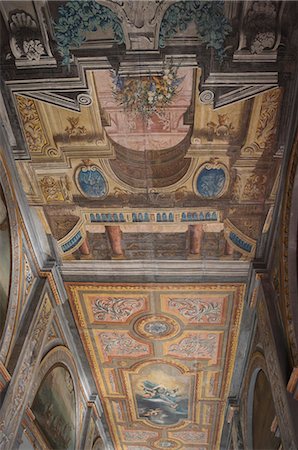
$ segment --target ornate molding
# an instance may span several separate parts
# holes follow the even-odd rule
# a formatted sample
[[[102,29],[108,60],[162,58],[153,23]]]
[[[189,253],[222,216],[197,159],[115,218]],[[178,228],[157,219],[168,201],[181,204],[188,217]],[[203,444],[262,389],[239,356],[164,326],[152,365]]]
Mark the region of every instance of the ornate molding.
[[[268,310],[267,302],[263,293],[257,306],[258,321],[258,325],[261,341],[264,351],[268,376],[272,389],[272,393],[276,410],[277,417],[281,432],[281,436],[283,447],[292,450],[296,449],[295,434],[292,419],[290,412],[286,390],[284,386],[284,381],[279,360],[273,331]]]
[[[0,413],[0,447],[4,450],[8,450],[12,448],[25,410],[35,376],[37,366],[40,359],[43,346],[51,321],[53,311],[51,302],[47,293],[43,297],[42,304],[37,312],[33,317],[31,329],[24,343],[24,350],[19,360],[8,388]]]
[[[21,268],[21,244],[20,225],[18,213],[16,207],[16,203],[15,194],[10,184],[6,165],[3,160],[1,153],[0,158],[0,181],[5,196],[10,228],[12,264],[11,275],[11,280],[13,280],[10,286],[8,305],[6,320],[1,340],[0,351],[0,359],[4,364],[7,358],[14,334],[16,322],[19,311],[21,301],[20,296],[20,288],[21,276],[20,272]]]
[[[250,61],[266,62],[268,61],[275,62],[277,59],[277,50],[281,41],[281,20],[284,7],[284,2],[280,1],[273,1],[269,0],[264,2],[254,1],[250,1],[245,4],[242,9],[242,17],[239,36],[239,43],[238,48],[233,57],[234,61],[241,61],[245,62]]]
[[[298,330],[296,325],[298,314],[296,303],[297,303],[297,216],[295,212],[296,206],[298,179],[297,171],[298,165],[298,138],[296,138],[288,170],[285,190],[282,223],[282,237],[281,248],[282,256],[280,265],[281,275],[281,282],[285,308],[286,310],[286,331],[289,342],[290,349],[294,364],[298,365]]]
[[[51,51],[45,20],[43,13],[43,2],[30,1],[25,5],[23,1],[23,9],[15,9],[15,3],[3,2],[0,6],[6,25],[9,37],[9,42],[11,53],[6,55],[7,60],[13,58],[17,69],[26,69],[34,67],[42,68],[52,66],[56,66],[56,61]]]
[[[251,258],[254,256],[256,248],[256,240],[249,237],[242,232],[238,229],[227,219],[225,219],[224,224],[224,230],[225,236],[230,245],[237,251],[243,254],[243,256]]]

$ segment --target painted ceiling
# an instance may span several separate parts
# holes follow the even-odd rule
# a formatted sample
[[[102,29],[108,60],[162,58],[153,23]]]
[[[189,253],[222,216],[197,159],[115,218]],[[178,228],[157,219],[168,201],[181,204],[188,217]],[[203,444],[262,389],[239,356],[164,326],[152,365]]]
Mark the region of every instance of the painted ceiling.
[[[1,57],[5,112],[2,117],[15,158],[19,176],[29,204],[39,218],[52,246],[68,292],[70,307],[95,380],[116,450],[149,450],[154,449],[213,450],[218,449],[234,365],[248,271],[239,279],[237,270],[261,255],[274,222],[272,218],[279,186],[287,123],[284,103],[287,90],[279,85],[279,46],[286,47],[295,15],[287,13],[287,23],[282,21],[284,11],[294,2],[140,1],[123,0],[0,2],[3,19]],[[153,285],[142,271],[150,262],[156,276],[162,264],[164,281]],[[209,262],[217,268],[213,275],[208,272]],[[142,281],[136,283],[132,264]],[[289,33],[284,38],[281,25]],[[216,281],[209,282],[216,271]],[[105,279],[100,278],[106,267]]]
[[[91,365],[116,448],[126,450],[145,450],[166,448],[189,450],[211,450],[219,446],[221,430],[234,362],[243,304],[244,284],[213,285],[151,284],[144,285],[133,284],[66,283],[70,301],[83,344]]]
[[[116,80],[112,70],[88,71],[87,76],[90,98],[88,104],[75,112],[17,94],[14,99],[31,157],[31,161],[22,161],[19,165],[20,175],[30,203],[36,207],[47,231],[57,239],[61,257],[67,259],[151,259],[156,257],[164,259],[250,259],[254,257],[257,239],[267,232],[278,183],[280,159],[272,157],[276,150],[276,129],[282,92],[276,88],[248,100],[214,110],[211,105],[201,103],[199,95],[200,70],[175,68],[163,68],[163,75]],[[166,93],[158,94],[163,98],[171,94],[171,101],[155,105],[151,111],[150,85],[158,89],[159,83]],[[173,93],[166,94],[168,83],[174,83]],[[133,95],[139,96],[127,105]],[[138,110],[141,104],[146,110]]]

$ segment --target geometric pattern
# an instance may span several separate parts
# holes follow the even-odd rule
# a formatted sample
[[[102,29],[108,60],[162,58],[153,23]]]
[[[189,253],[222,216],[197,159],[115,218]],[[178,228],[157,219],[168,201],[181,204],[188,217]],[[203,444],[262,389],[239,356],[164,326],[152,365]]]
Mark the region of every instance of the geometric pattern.
[[[66,282],[72,309],[103,405],[115,449],[120,450],[160,449],[164,448],[196,450],[211,450],[218,448],[225,404],[233,369],[243,304],[244,284],[130,284],[78,283]]]

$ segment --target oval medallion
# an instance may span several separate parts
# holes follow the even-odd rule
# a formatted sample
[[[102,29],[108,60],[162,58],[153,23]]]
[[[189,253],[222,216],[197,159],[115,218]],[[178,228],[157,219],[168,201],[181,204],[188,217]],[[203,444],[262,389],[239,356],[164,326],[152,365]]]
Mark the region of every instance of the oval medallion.
[[[197,192],[201,197],[208,198],[216,198],[220,196],[225,192],[227,185],[227,180],[226,171],[223,166],[214,165],[206,164],[200,171],[197,177],[196,182],[196,187]]]
[[[159,340],[168,339],[176,335],[180,330],[180,326],[176,321],[169,317],[161,315],[147,315],[138,320],[135,325],[135,330],[139,335],[148,339],[152,339]]]
[[[107,195],[107,184],[103,175],[99,168],[95,165],[86,165],[80,167],[77,172],[76,181],[77,179],[77,186],[84,196],[88,197],[97,198],[101,198]]]

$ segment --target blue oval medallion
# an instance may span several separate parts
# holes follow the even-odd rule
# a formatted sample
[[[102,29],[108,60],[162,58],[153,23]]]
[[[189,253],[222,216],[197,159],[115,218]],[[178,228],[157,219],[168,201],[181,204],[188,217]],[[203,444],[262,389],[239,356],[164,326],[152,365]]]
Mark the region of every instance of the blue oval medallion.
[[[82,191],[86,196],[91,197],[95,197],[99,198],[105,196],[107,193],[107,187],[106,182],[102,174],[99,169],[95,166],[87,167],[82,167],[79,172],[78,177],[78,183]]]
[[[208,168],[206,167],[202,169],[197,178],[197,190],[199,194],[203,197],[207,198],[211,198],[219,196],[222,191],[224,187],[226,178],[225,171],[221,168]]]

